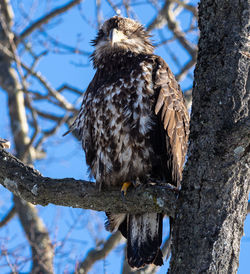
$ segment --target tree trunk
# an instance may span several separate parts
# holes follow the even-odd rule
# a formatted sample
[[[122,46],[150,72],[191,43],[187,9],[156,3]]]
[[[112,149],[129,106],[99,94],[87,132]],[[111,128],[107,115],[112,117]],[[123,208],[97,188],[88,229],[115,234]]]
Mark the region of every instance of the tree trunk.
[[[1,52],[0,55],[0,87],[8,92],[8,103],[10,119],[10,123],[17,157],[29,164],[34,160],[32,156],[32,147],[26,148],[29,143],[28,130],[28,126],[25,108],[24,95],[23,91],[21,90],[22,86],[15,71],[12,67],[10,58]],[[32,268],[31,273],[42,273],[49,274],[53,273],[53,261],[54,251],[46,227],[38,215],[37,211],[34,206],[18,197],[13,198],[15,208],[32,250]],[[14,34],[11,29],[13,22],[13,15],[10,2],[6,0],[1,2],[0,7],[0,44],[7,50],[8,50],[14,54],[14,50],[11,45]],[[25,151],[27,150],[26,157],[24,157]],[[10,173],[14,173],[12,169]]]
[[[178,202],[178,208],[174,225],[171,266],[168,273],[236,273],[239,261],[240,240],[243,234],[243,226],[247,211],[250,169],[249,168],[250,141],[249,84],[249,50],[247,42],[249,35],[249,16],[250,4],[248,0],[201,0],[199,7],[199,27],[201,32],[193,93],[193,105],[191,119],[191,126],[190,143],[187,166],[185,170],[181,193]]]

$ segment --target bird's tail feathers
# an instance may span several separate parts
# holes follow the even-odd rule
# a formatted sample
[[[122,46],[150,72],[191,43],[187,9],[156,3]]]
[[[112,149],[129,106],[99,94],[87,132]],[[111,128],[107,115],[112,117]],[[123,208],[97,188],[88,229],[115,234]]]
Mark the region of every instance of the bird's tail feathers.
[[[145,214],[128,215],[127,238],[127,258],[129,265],[133,268],[139,268],[143,267],[147,264],[154,264],[159,266],[163,264],[162,253],[160,247],[162,240],[162,214],[156,213],[143,213]]]

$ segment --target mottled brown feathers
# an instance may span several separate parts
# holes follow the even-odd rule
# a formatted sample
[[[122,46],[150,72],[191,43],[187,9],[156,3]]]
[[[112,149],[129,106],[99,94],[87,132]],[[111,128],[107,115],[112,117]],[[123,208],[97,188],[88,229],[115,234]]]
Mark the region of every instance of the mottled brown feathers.
[[[157,61],[158,63],[158,67],[155,78],[155,86],[160,89],[159,94],[155,108],[156,115],[161,114],[161,120],[166,131],[167,137],[166,142],[170,143],[169,149],[172,151],[168,151],[173,155],[172,164],[172,175],[177,182],[178,187],[182,178],[182,172],[186,154],[187,150],[187,146],[189,133],[189,116],[186,107],[183,95],[177,82],[173,74],[165,62],[162,58],[158,57]]]
[[[115,16],[104,23],[93,43],[95,50],[92,56],[94,66],[97,70],[84,95],[82,105],[78,115],[70,130],[77,129],[80,134],[83,148],[86,154],[86,161],[96,182],[99,187],[113,185],[121,187],[124,181],[145,183],[152,182],[164,184],[168,183],[179,186],[181,180],[187,147],[189,117],[180,88],[169,68],[162,58],[153,54],[153,47],[149,39],[149,35],[141,24],[130,19]],[[154,213],[137,215],[129,214],[113,214],[109,211],[106,228],[111,231],[119,229],[128,240],[127,259],[131,267],[140,268],[146,264],[153,263],[160,266],[163,262],[160,248],[162,237],[162,215]]]

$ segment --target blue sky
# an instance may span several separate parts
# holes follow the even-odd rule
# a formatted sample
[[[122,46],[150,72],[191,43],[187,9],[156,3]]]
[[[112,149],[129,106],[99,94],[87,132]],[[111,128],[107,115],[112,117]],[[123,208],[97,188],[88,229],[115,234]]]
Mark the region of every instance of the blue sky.
[[[87,210],[50,206],[44,207],[38,206],[39,213],[50,231],[52,240],[58,244],[56,248],[57,255],[55,261],[55,273],[63,273],[64,269],[72,270],[76,260],[82,260],[89,249],[95,246],[98,241],[104,240],[110,234],[103,229],[104,214]],[[88,173],[80,143],[71,136],[61,137],[68,128],[62,127],[55,136],[49,139],[44,146],[48,158],[36,162],[35,167],[45,176],[56,178],[72,177],[78,179],[88,179]],[[50,35],[63,42],[72,46],[79,45],[79,48],[89,53],[93,50],[89,43],[96,33],[95,16],[95,1],[83,1],[81,8],[76,7],[57,19],[52,21],[48,26]],[[55,89],[65,83],[73,85],[84,91],[94,74],[87,56],[59,54],[52,53],[41,60],[37,68],[48,80]],[[16,216],[7,227],[1,228],[0,237],[0,246],[4,246],[14,252],[19,259],[22,254],[29,254],[26,240]],[[27,26],[20,11],[17,7],[18,2],[23,4],[24,10],[28,15],[32,12],[33,21],[52,8],[68,2],[63,0],[51,1],[46,5],[46,1],[40,1],[37,7],[31,8],[31,0],[20,1],[12,0],[15,13],[15,24],[14,29],[18,32]],[[111,252],[107,259],[96,264],[91,273],[105,273],[118,273],[122,266],[124,243]],[[250,235],[250,220],[248,216],[245,223],[245,234],[241,241],[240,264],[238,274],[249,274]],[[171,43],[168,47],[162,46],[156,52],[166,60],[174,73],[178,73],[178,68],[171,58],[169,52],[173,51],[183,65],[188,61],[189,57],[183,49],[176,43]],[[0,89],[0,136],[11,140],[11,135],[7,110],[6,94]],[[138,20],[147,25],[154,17],[156,10],[145,5],[139,5],[135,7]],[[0,220],[11,206],[11,194],[0,186]],[[58,113],[62,114],[58,108],[47,104],[38,102],[36,106],[40,109],[53,113]],[[41,49],[41,42],[47,41],[42,33],[33,37],[34,48],[38,53]],[[166,30],[158,30],[153,32],[153,39],[155,43],[159,42],[162,35],[169,39],[170,33]],[[103,19],[111,17],[114,13],[106,1],[102,1]],[[185,12],[180,15],[181,25],[185,28],[191,18],[189,13]],[[180,83],[183,90],[189,89],[192,85],[192,78],[187,77]],[[0,255],[0,273],[8,273],[10,269],[1,267],[5,260]],[[32,90],[42,91],[41,85],[34,80],[31,85]],[[67,99],[74,103],[77,99],[69,92],[64,94]],[[26,63],[30,63],[30,57],[26,54],[21,57]],[[50,128],[51,124],[41,119],[43,127]],[[165,273],[169,264],[165,264],[158,273]],[[168,225],[165,221],[163,233],[168,234]],[[190,34],[190,38],[195,45],[196,41],[195,35]],[[26,272],[31,265],[27,264],[21,271]],[[190,1],[195,4],[199,1]],[[63,239],[67,239],[65,245]],[[10,151],[14,153],[13,147]],[[159,1],[160,5],[164,1]]]

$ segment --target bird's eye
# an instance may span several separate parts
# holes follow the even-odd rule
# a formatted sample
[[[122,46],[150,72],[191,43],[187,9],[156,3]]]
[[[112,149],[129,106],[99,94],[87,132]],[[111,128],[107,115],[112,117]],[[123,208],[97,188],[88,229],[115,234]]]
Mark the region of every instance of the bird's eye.
[[[105,36],[105,34],[103,30],[101,28],[98,33],[98,37],[101,38]]]

